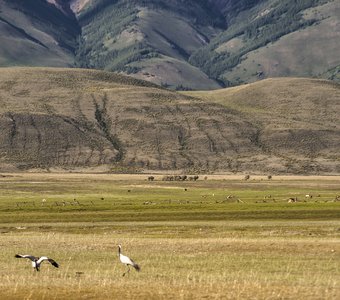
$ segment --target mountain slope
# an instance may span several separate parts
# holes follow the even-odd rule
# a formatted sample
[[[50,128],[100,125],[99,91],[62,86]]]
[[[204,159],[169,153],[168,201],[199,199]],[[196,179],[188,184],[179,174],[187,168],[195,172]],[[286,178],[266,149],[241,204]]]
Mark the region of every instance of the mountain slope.
[[[185,95],[160,88],[144,81],[100,71],[75,69],[1,68],[0,73],[0,164],[1,170],[10,170],[35,168],[116,171],[167,170],[245,172],[295,173],[308,174],[339,173],[340,125],[338,120],[340,92],[339,86],[325,81],[312,81],[307,79],[263,81],[254,85],[222,90],[191,93]]]
[[[229,7],[233,7],[233,1],[219,1],[221,10],[226,5],[225,14],[227,20],[228,28],[206,46],[199,49],[190,57],[189,61],[207,73],[210,77],[220,79],[227,85],[236,85],[246,82],[250,82],[270,77],[287,76],[316,77],[334,79],[339,79],[339,72],[340,60],[338,52],[340,37],[340,2],[332,0],[306,0],[298,1],[284,0],[280,1],[265,0],[261,1],[240,1],[235,9],[240,13],[230,15]]]
[[[0,66],[25,65],[34,66],[72,66],[74,63],[74,53],[76,46],[76,39],[80,32],[79,27],[74,17],[66,16],[52,5],[43,0],[0,0],[0,62]]]
[[[177,0],[167,1],[135,1],[131,0],[110,2],[106,1],[98,1],[85,7],[78,15],[78,19],[82,27],[82,37],[77,57],[78,66],[125,72],[133,76],[157,83],[174,87],[184,85],[193,88],[211,89],[219,87],[218,83],[210,78],[198,68],[191,65],[187,62],[191,54],[197,49],[207,44],[212,36],[222,29],[211,25],[223,26],[222,16],[207,8],[205,1],[181,1]]]

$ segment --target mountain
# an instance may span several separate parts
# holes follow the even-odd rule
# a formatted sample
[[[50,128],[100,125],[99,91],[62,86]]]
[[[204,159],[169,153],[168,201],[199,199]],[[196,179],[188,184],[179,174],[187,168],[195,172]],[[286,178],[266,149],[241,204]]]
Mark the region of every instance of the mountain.
[[[206,90],[252,82],[271,77],[313,77],[340,81],[340,59],[338,53],[340,42],[340,3],[334,0],[152,0],[0,0],[0,66],[70,66],[120,72],[141,79],[150,81],[166,87],[183,90],[194,89]]]
[[[0,0],[0,66],[26,65],[33,66],[74,66],[74,55],[77,45],[77,38],[80,33],[80,29],[74,16],[67,16],[64,14],[53,5],[48,3],[44,0]]]
[[[189,57],[199,48],[209,43],[210,39],[223,29],[224,24],[223,17],[214,9],[210,9],[205,0],[189,0],[185,1],[177,0],[160,0],[138,1],[130,0],[128,1],[98,1],[88,5],[79,13],[77,17],[82,28],[82,36],[76,60],[77,66],[124,72],[138,78],[148,80],[166,86],[178,87],[182,86],[198,89],[207,89],[218,88],[219,84],[208,76],[198,68],[188,63]]]
[[[168,90],[147,82],[109,72],[80,69],[46,68],[0,68],[0,170],[5,171],[25,170],[29,169],[126,172],[158,170],[182,170],[186,172],[203,172],[212,171],[281,174],[339,174],[340,124],[338,118],[339,113],[340,85],[330,81],[306,79],[270,79],[234,88],[195,92],[177,92]]]

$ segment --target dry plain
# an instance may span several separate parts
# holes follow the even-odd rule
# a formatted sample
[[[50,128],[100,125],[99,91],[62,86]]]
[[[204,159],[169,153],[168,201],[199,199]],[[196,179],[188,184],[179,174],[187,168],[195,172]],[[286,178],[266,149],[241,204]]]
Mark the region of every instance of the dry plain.
[[[88,174],[14,173],[0,176],[0,299],[304,299],[338,299],[340,295],[340,202],[336,201],[336,196],[340,195],[340,178],[336,176],[320,177],[303,177],[275,176],[269,181],[266,176],[252,176],[246,182],[243,176],[208,175],[205,181],[201,175],[198,181],[167,182],[161,180],[162,174],[156,174],[154,182],[149,182],[145,174],[131,175]],[[41,272],[34,272],[28,261],[14,259],[16,253],[52,256],[61,266],[58,270],[47,264],[42,265]],[[123,278],[125,267],[118,261],[117,246],[121,242],[123,253],[129,255],[141,265],[141,273],[133,271]],[[288,204],[288,198],[297,198],[298,202]]]

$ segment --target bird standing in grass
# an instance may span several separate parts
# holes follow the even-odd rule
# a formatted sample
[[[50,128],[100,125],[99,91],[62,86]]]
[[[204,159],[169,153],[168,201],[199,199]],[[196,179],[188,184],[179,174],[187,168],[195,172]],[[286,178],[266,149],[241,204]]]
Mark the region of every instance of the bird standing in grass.
[[[36,271],[40,271],[40,266],[43,261],[47,261],[53,265],[54,267],[58,268],[59,266],[57,262],[56,262],[52,259],[45,256],[40,257],[36,257],[31,255],[22,255],[16,254],[15,257],[18,258],[26,258],[32,261],[32,267],[36,269]]]
[[[128,271],[122,274],[124,275],[121,276],[125,276],[126,273],[129,273],[130,269],[130,266],[132,266],[136,271],[140,271],[140,269],[139,265],[134,262],[133,260],[126,256],[121,253],[121,245],[118,245],[118,252],[120,261],[128,267]]]

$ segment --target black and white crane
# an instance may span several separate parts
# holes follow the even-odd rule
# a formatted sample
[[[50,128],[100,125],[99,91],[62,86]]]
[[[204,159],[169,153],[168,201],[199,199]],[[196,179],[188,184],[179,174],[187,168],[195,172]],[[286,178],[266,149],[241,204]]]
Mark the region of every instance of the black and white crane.
[[[122,264],[124,264],[128,267],[128,271],[122,274],[124,275],[121,276],[125,276],[126,273],[129,273],[130,269],[130,265],[131,266],[137,271],[140,271],[140,266],[133,261],[133,260],[126,256],[121,253],[121,245],[118,245],[118,250],[119,258]]]
[[[40,271],[40,266],[43,261],[47,261],[55,267],[58,268],[59,266],[57,262],[52,259],[45,256],[37,257],[30,255],[22,255],[16,254],[15,257],[18,258],[26,258],[32,261],[32,267],[36,269],[36,271]]]

